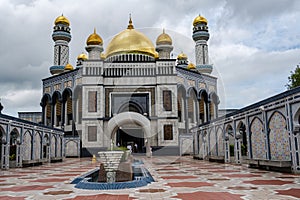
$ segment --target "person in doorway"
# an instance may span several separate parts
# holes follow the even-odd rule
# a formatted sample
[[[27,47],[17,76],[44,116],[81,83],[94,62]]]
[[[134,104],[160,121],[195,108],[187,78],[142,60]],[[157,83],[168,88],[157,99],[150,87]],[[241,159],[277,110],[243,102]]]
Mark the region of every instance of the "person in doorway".
[[[132,152],[132,146],[129,144],[128,143],[127,148],[130,152],[131,154]]]
[[[137,143],[134,143],[134,152],[137,153],[138,153],[138,147]]]

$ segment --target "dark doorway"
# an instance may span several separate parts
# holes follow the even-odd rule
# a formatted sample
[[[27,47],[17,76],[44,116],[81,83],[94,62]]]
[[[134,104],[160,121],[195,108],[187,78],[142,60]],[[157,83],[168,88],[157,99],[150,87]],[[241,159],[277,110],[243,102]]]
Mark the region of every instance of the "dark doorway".
[[[126,128],[120,129],[120,127],[117,131],[116,138],[116,143],[117,145],[122,147],[126,147],[129,145],[130,145],[132,149],[132,153],[145,153],[146,151],[144,144],[144,134],[142,129],[140,128]]]

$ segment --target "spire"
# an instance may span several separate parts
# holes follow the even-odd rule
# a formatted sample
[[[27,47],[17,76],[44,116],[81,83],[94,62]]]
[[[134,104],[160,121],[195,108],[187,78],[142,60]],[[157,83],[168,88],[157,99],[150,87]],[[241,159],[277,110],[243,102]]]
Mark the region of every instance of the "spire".
[[[96,28],[94,26],[94,34],[96,34]]]
[[[129,14],[129,24],[127,28],[128,29],[134,29],[134,27],[132,23],[131,14]]]

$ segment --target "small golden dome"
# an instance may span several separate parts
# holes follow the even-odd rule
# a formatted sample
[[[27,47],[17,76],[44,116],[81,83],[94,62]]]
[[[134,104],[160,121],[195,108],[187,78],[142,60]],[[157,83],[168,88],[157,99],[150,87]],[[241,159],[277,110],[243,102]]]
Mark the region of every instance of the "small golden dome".
[[[103,41],[101,37],[96,33],[96,29],[94,29],[94,33],[91,34],[87,39],[86,44],[89,45],[102,45],[103,43]]]
[[[62,16],[57,17],[55,21],[55,25],[60,24],[64,24],[68,26],[70,26],[70,22],[69,21],[65,16],[61,15]]]
[[[207,25],[208,22],[207,19],[200,15],[196,17],[193,22],[193,26],[195,26],[200,23],[203,23]]]
[[[156,52],[153,44],[149,38],[142,33],[134,29],[133,25],[132,24],[131,17],[130,19],[128,27],[128,28],[118,34],[111,40],[106,49],[106,58],[116,54],[129,53],[140,53],[155,57]]]
[[[88,58],[86,54],[84,53],[82,53],[78,55],[77,60],[87,60]]]
[[[183,53],[180,53],[177,57],[178,60],[187,60],[187,55]]]
[[[73,66],[72,65],[68,63],[65,67],[64,70],[74,70]]]
[[[100,53],[100,57],[103,61],[106,57],[105,55],[102,51],[102,53]]]
[[[187,67],[188,70],[195,69],[196,69],[196,68],[195,64],[194,64],[190,62]]]
[[[158,36],[156,41],[156,45],[161,45],[163,44],[172,45],[172,41],[171,37],[167,34],[166,34],[164,29],[163,28],[163,33]]]

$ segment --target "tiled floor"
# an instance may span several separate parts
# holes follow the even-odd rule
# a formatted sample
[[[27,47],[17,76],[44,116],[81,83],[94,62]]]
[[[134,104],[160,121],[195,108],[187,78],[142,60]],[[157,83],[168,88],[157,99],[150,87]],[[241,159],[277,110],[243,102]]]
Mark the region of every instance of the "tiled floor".
[[[77,176],[95,168],[99,164],[92,164],[91,159],[67,159],[62,163],[53,163],[35,167],[4,170],[0,171],[0,200],[4,200],[41,199],[45,200],[49,199],[90,200],[98,199],[113,200],[142,199],[174,199],[206,200],[213,199],[219,200],[252,199],[283,199],[296,199],[300,198],[300,175],[284,174],[276,172],[270,172],[247,168],[246,166],[212,163],[204,161],[194,160],[190,157],[155,157],[151,158],[139,157],[136,159],[142,159],[156,181],[144,187],[132,189],[101,191],[86,190],[76,189],[70,182]]]

